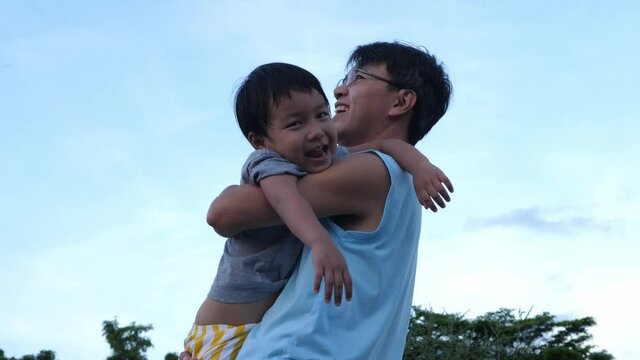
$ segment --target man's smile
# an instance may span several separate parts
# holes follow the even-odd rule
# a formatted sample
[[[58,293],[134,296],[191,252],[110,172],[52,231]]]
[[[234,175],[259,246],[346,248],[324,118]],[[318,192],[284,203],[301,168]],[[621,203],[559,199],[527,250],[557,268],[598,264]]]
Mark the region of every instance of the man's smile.
[[[342,113],[347,111],[349,107],[345,104],[340,102],[336,102],[335,105],[335,113]]]

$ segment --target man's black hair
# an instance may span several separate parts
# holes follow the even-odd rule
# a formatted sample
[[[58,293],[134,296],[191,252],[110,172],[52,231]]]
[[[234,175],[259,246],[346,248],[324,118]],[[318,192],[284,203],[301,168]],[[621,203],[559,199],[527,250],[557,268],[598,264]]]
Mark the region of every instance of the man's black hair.
[[[368,65],[386,65],[387,71],[391,77],[391,81],[408,89],[415,91],[417,97],[408,131],[408,142],[414,145],[426,135],[447,110],[452,89],[452,85],[442,63],[438,62],[435,56],[430,54],[426,49],[399,42],[376,42],[357,47],[348,60],[348,66],[362,67]],[[388,86],[394,88],[393,84]]]

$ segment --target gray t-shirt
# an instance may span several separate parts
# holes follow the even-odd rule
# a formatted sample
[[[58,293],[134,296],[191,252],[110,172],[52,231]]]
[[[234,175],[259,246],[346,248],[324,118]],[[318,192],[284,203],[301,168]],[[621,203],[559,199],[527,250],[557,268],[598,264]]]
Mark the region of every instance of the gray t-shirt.
[[[237,236],[227,239],[222,257],[219,264],[217,274],[208,295],[210,299],[226,303],[246,303],[258,300],[283,288],[295,267],[303,247],[302,243],[291,233],[287,227],[282,225],[245,231]],[[290,174],[296,176],[303,176],[307,174],[301,167],[288,161],[272,150],[262,149],[255,151],[249,156],[242,169],[241,184],[257,184],[264,178],[275,175]],[[334,160],[341,158],[348,154],[348,149],[339,146],[335,153]]]

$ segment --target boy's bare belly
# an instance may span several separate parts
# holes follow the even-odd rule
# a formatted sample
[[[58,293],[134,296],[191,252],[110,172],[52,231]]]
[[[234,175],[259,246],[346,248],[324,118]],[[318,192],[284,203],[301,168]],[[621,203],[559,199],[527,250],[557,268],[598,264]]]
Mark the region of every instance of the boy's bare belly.
[[[205,299],[198,311],[195,321],[195,325],[206,325],[223,324],[236,326],[240,325],[260,322],[264,314],[274,303],[279,293],[275,293],[252,303],[234,304],[223,303],[209,299]]]

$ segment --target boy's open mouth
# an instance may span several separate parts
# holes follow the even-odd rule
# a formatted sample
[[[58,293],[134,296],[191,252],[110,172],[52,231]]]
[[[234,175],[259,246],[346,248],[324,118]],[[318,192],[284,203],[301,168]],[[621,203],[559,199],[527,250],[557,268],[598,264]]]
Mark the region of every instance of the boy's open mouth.
[[[328,150],[328,145],[322,145],[311,150],[306,153],[306,156],[313,158],[319,158],[323,157],[327,154]]]

